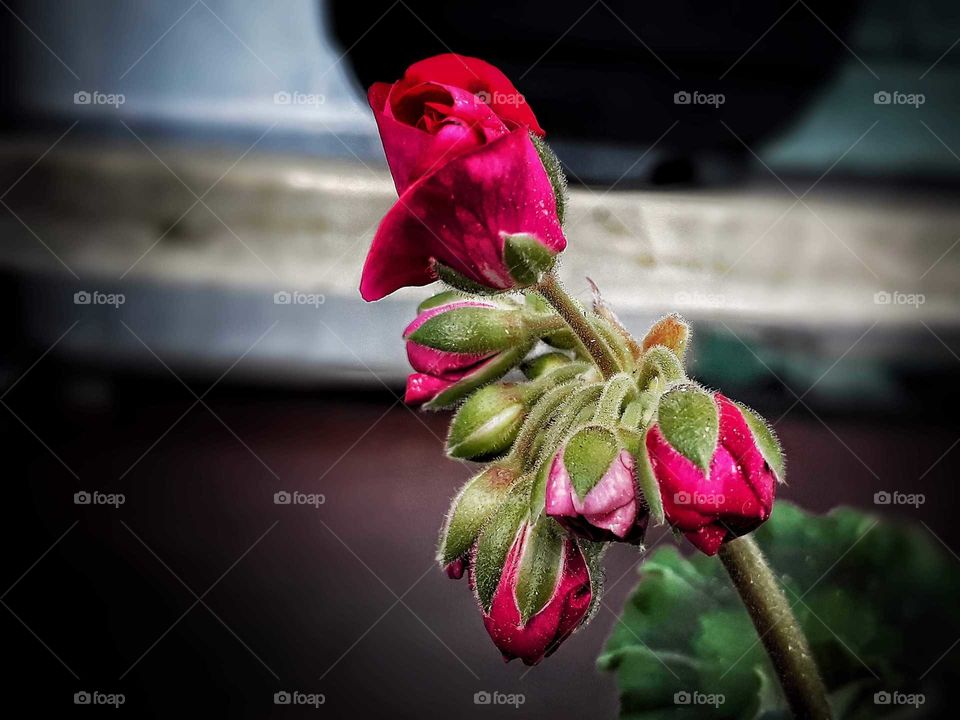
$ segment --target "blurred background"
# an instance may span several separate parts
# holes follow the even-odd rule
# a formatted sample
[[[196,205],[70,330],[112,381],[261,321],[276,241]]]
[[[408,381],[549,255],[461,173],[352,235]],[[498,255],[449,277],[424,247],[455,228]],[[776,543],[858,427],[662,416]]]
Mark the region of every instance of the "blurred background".
[[[437,530],[449,500],[473,468],[442,458],[445,416],[413,412],[400,402],[407,367],[400,332],[430,289],[410,289],[368,306],[357,293],[361,263],[378,221],[396,199],[363,89],[376,80],[396,80],[411,61],[449,50],[481,57],[502,68],[532,105],[572,183],[561,277],[578,296],[589,299],[588,273],[626,324],[638,333],[665,311],[680,311],[694,324],[692,375],[758,408],[776,425],[791,465],[783,496],[820,512],[842,503],[919,522],[955,555],[954,484],[960,465],[957,372],[960,368],[960,16],[955,2],[843,2],[634,3],[621,0],[463,4],[396,1],[88,0],[1,0],[0,291],[8,320],[0,366],[7,475],[2,586],[6,702],[73,712],[75,692],[124,693],[123,713],[164,718],[188,708],[241,718],[318,712],[274,705],[274,692],[323,693],[325,715],[512,717],[517,709],[474,705],[475,692],[523,693],[523,713],[536,717],[614,716],[618,707],[613,678],[596,673],[594,661],[632,585],[641,556],[628,547],[609,553],[607,603],[593,623],[539,667],[504,666],[486,636],[470,593],[431,566]],[[924,494],[920,505],[875,505],[878,491]],[[316,506],[275,505],[280,490],[314,494]],[[82,504],[83,492],[114,498],[112,504]],[[945,638],[929,659],[958,650]],[[649,544],[674,542],[654,531]]]

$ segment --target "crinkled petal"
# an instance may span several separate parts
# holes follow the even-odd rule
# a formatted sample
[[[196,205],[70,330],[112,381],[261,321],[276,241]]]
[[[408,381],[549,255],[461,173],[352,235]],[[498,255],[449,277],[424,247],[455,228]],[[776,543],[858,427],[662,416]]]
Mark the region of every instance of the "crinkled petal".
[[[436,280],[432,263],[440,262],[476,283],[496,289],[509,289],[515,286],[503,259],[504,234],[526,233],[535,237],[554,253],[562,251],[566,243],[556,212],[556,202],[550,181],[526,130],[518,130],[480,148],[463,154],[411,185],[384,218],[377,231],[363,269],[360,291],[365,301],[377,300],[404,286],[420,286]]]

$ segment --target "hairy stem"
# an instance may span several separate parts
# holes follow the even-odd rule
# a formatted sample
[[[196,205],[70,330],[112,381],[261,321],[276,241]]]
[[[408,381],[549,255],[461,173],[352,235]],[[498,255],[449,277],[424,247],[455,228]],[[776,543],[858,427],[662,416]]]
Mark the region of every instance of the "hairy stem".
[[[796,619],[786,598],[756,542],[749,535],[725,543],[720,549],[719,556],[744,604],[777,674],[786,699],[795,717],[805,720],[830,720],[831,711],[827,701],[825,688],[806,638]]]
[[[610,348],[594,327],[590,323],[577,303],[562,287],[554,274],[550,271],[535,288],[559,314],[577,337],[606,380],[620,371],[617,360]]]

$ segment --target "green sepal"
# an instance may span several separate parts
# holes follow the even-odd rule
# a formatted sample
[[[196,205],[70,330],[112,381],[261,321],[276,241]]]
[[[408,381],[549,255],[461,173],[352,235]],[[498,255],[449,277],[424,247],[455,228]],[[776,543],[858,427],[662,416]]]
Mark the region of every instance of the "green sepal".
[[[572,361],[567,354],[560,352],[548,352],[527,360],[522,363],[520,368],[523,373],[528,379],[533,380],[538,378],[562,366],[569,365]]]
[[[735,401],[736,405],[741,409],[744,419],[750,430],[758,449],[766,462],[774,472],[780,484],[785,482],[785,457],[778,439],[766,420],[746,405]]]
[[[470,299],[469,296],[458,290],[445,290],[430,297],[421,302],[417,308],[417,315],[427,310],[450,303],[459,302]]]
[[[608,429],[595,425],[590,425],[579,430],[566,441],[563,456],[563,461],[569,475],[572,487],[579,498],[583,499],[605,474],[621,450],[621,446],[617,437]]]
[[[635,459],[635,475],[638,485],[648,509],[650,516],[654,521],[656,525],[662,525],[665,521],[665,516],[660,487],[654,474],[646,448],[647,435],[650,428],[643,430],[621,429],[619,435],[625,447]]]
[[[528,339],[528,333],[524,325],[522,315],[515,310],[484,307],[466,306],[452,309],[432,316],[405,339],[422,346],[446,352],[467,353],[479,353],[503,350],[524,342]]]
[[[657,378],[666,383],[679,381],[684,378],[684,369],[679,359],[672,350],[662,345],[656,345],[646,350],[639,364],[639,368],[637,372],[637,384],[640,389],[645,389]]]
[[[521,623],[525,624],[538,612],[545,607],[552,596],[556,586],[563,560],[564,534],[554,520],[548,517],[543,517],[529,528],[519,566],[515,594],[516,601],[521,614]]]
[[[510,234],[501,232],[503,239],[503,258],[509,273],[516,283],[521,287],[531,286],[539,282],[543,275],[553,267],[556,259],[556,254],[533,235],[525,233]]]
[[[441,533],[437,559],[442,568],[451,562],[466,555],[474,543],[481,529],[504,499],[516,477],[516,472],[511,468],[500,465],[494,465],[487,468],[467,482],[453,500]]]
[[[517,365],[529,351],[534,342],[528,342],[522,345],[503,351],[483,364],[479,369],[475,370],[429,402],[423,405],[424,409],[434,410],[450,407],[458,402],[478,388],[499,379]]]
[[[543,165],[551,184],[556,201],[556,211],[559,222],[563,224],[565,216],[567,181],[560,162],[556,155],[545,141],[537,135],[530,133],[530,137]]]
[[[478,598],[484,611],[489,611],[508,554],[528,513],[531,481],[528,477],[523,480],[516,482],[491,518],[481,529],[478,537],[474,559],[475,586]]]
[[[506,452],[514,442],[526,416],[527,407],[522,386],[512,384],[491,384],[476,391],[461,405],[450,424],[446,445],[446,453],[453,458],[479,460],[491,458]]]
[[[719,430],[719,412],[715,401],[711,395],[695,384],[685,384],[671,388],[661,397],[658,409],[658,423],[661,431],[669,444],[680,454],[692,462],[705,472],[709,472],[710,463],[717,445]]]
[[[499,294],[511,290],[512,288],[504,289],[500,288],[488,287],[466,277],[462,274],[445,265],[438,262],[434,261],[432,265],[433,272],[439,280],[455,289],[471,294],[486,295],[490,295]]]

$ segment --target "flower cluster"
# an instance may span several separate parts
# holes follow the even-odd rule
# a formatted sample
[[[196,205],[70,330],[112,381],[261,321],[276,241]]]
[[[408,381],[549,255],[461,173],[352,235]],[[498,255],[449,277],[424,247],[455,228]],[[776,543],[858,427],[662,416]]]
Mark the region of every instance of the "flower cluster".
[[[783,457],[772,431],[754,411],[688,379],[683,365],[690,331],[681,317],[672,314],[655,323],[639,341],[633,338],[598,296],[588,309],[563,294],[550,270],[563,245],[562,218],[564,183],[558,164],[542,140],[543,132],[527,105],[506,99],[523,98],[498,70],[479,60],[446,54],[414,64],[398,83],[374,85],[369,95],[400,198],[379,227],[364,269],[361,292],[365,299],[378,299],[400,287],[442,280],[453,287],[426,300],[403,334],[413,373],[407,381],[406,402],[430,408],[455,408],[446,447],[450,457],[488,463],[456,494],[441,533],[438,561],[452,579],[466,575],[480,605],[485,627],[504,657],[535,665],[588,619],[600,600],[603,551],[612,541],[641,546],[648,525],[666,523],[701,551],[713,556],[725,542],[751,531],[770,516],[777,483],[783,480]]]

